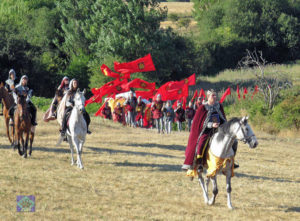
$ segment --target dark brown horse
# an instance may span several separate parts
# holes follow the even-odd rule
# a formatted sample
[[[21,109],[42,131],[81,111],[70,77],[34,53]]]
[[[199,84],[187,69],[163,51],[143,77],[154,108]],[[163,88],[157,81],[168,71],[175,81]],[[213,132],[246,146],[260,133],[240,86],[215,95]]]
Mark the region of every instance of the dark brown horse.
[[[9,140],[12,145],[13,135],[13,125],[10,126],[9,123],[10,118],[9,114],[9,110],[14,104],[14,100],[12,94],[9,93],[4,86],[2,82],[0,85],[0,101],[1,99],[4,105],[3,111],[3,115],[4,117],[6,128],[6,133]]]
[[[22,95],[18,95],[18,101],[16,110],[14,116],[14,126],[15,130],[14,139],[14,144],[17,145],[19,154],[25,158],[27,157],[27,152],[29,136],[30,134],[30,139],[29,156],[31,156],[32,150],[32,145],[34,137],[34,127],[31,125],[30,114],[27,108],[26,98],[27,97]],[[22,149],[21,151],[20,140],[22,144]],[[24,137],[22,136],[25,136],[25,140],[24,142]]]

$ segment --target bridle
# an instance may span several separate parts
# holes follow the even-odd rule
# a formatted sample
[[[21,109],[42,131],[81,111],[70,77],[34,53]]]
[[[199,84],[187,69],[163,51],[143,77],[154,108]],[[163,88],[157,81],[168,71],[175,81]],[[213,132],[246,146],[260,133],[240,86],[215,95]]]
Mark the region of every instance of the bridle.
[[[240,139],[237,140],[241,141],[246,144],[246,143],[250,143],[252,139],[252,137],[256,136],[254,134],[250,136],[246,136],[241,123],[239,121],[239,126],[236,131],[236,134],[239,130],[240,129],[241,129],[243,136],[243,137],[244,138]]]

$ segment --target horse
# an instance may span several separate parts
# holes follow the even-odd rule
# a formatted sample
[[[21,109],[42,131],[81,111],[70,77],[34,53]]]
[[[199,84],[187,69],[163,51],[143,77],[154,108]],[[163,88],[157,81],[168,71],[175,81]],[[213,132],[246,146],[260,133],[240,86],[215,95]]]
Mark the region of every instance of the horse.
[[[53,110],[55,105],[58,107],[64,96],[64,94],[61,90],[57,89],[55,93],[55,97],[53,99],[49,108],[46,112],[43,117],[44,122],[48,122],[52,120],[55,120],[56,118],[56,113],[52,111],[55,111]]]
[[[77,159],[76,163],[78,168],[83,169],[82,159],[81,158],[83,146],[87,132],[87,125],[85,120],[83,116],[83,112],[85,111],[85,99],[84,95],[86,91],[85,92],[85,88],[81,93],[79,89],[78,89],[74,96],[74,106],[71,112],[68,122],[69,122],[67,131],[66,132],[67,140],[69,144],[71,152],[71,165],[74,165],[73,150],[74,145],[77,153]],[[60,145],[64,138],[60,138],[59,143],[58,141],[57,146]],[[68,95],[66,94],[64,98],[65,99]],[[61,105],[64,103],[62,100]]]
[[[29,140],[30,140],[29,152],[29,156],[31,156],[32,152],[32,145],[34,137],[34,128],[35,128],[31,123],[30,114],[27,108],[26,96],[20,95],[18,95],[18,101],[16,110],[14,114],[14,127],[15,131],[14,136],[14,142],[13,140],[14,145],[18,147],[18,151],[19,155],[25,157],[23,158],[27,158],[28,139]],[[22,147],[22,151],[20,145],[20,141],[21,139]],[[25,133],[25,141],[24,143],[24,138],[23,136]],[[30,134],[30,139],[29,137]]]
[[[197,165],[198,180],[203,191],[204,202],[208,205],[214,205],[216,197],[218,193],[217,180],[217,173],[222,172],[226,177],[227,203],[228,209],[233,209],[231,198],[231,177],[235,174],[233,173],[234,163],[234,152],[232,148],[233,143],[237,140],[247,143],[250,148],[255,148],[259,145],[256,137],[248,123],[248,117],[240,118],[234,118],[227,122],[221,125],[218,130],[212,137],[210,141],[210,147],[206,154],[206,162],[203,168],[206,169],[206,182],[204,182],[204,178],[202,177],[202,173],[204,172],[202,168]],[[213,195],[209,200],[208,193],[208,186],[211,179],[213,187]]]
[[[13,125],[10,126],[9,123],[10,119],[9,112],[10,108],[14,106],[14,100],[12,94],[9,93],[4,86],[2,82],[0,85],[0,101],[1,99],[4,105],[3,112],[3,114],[6,127],[6,133],[9,140],[12,146],[13,146],[13,139],[11,135],[13,135]]]

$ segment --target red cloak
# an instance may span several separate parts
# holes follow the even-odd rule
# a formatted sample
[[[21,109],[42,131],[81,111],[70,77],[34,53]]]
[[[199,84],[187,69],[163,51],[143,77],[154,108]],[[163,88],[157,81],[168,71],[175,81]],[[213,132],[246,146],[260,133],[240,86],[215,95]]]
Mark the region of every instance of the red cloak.
[[[200,105],[196,112],[195,117],[194,115],[193,122],[191,127],[191,131],[189,136],[188,143],[185,153],[186,158],[184,164],[191,165],[192,165],[193,160],[195,155],[196,147],[199,136],[203,129],[203,125],[206,119],[208,111],[206,110],[205,105]],[[226,120],[226,118],[223,107],[220,103],[220,110]]]

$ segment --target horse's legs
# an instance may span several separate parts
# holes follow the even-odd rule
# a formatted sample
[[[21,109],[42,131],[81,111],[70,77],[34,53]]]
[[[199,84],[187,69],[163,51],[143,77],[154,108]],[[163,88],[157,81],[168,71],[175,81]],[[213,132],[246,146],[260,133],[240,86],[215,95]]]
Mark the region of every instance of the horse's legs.
[[[25,158],[27,158],[27,155],[28,143],[30,130],[26,132],[25,142],[23,156]]]
[[[14,144],[11,142],[13,142],[10,136],[9,127],[10,127],[9,124],[9,119],[11,118],[7,117],[9,118],[5,118],[6,129],[6,133],[9,140],[12,146]]]
[[[71,165],[74,165],[73,148],[73,145],[71,137],[68,136],[68,140],[67,138],[70,147],[71,153]]]
[[[83,169],[82,160],[81,162],[81,157],[79,149],[79,142],[78,138],[74,137],[72,137],[72,140],[74,145],[76,149],[77,155],[77,166],[81,169]]]
[[[16,139],[18,150],[19,155],[22,156],[23,154],[23,153],[20,146],[21,133],[18,129],[16,132]]]
[[[198,172],[198,180],[203,192],[203,195],[205,204],[208,204],[208,197],[207,188],[205,186],[204,180],[202,176],[202,173],[200,172]]]
[[[34,138],[34,132],[31,131],[30,134],[30,143],[29,152],[29,156],[31,156],[32,152],[32,146]]]
[[[218,193],[217,182],[217,177],[216,175],[213,177],[211,177],[212,182],[213,186],[213,195],[209,201],[209,203],[207,204],[212,205],[215,203],[215,199]]]
[[[227,169],[226,176],[226,181],[227,197],[227,205],[229,209],[233,209],[233,207],[231,201],[231,189],[232,191],[231,184],[231,169],[229,169],[228,171]]]

